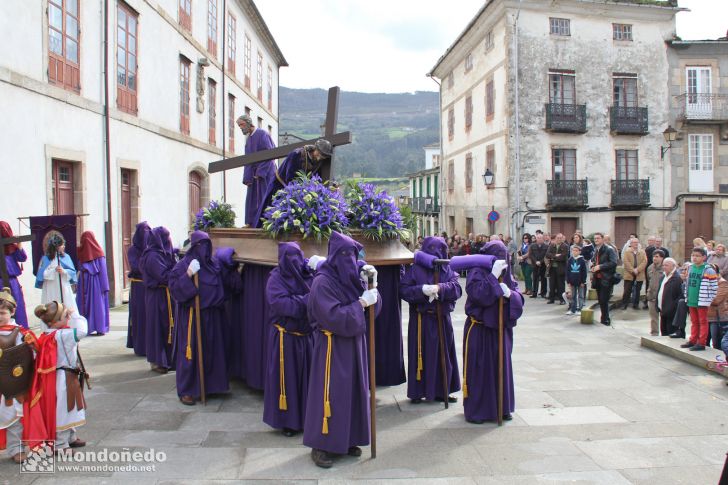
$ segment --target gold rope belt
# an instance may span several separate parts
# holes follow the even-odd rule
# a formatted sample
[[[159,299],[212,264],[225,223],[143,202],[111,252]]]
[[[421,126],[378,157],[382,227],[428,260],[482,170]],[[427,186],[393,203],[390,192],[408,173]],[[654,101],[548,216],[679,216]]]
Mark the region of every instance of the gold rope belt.
[[[421,380],[421,371],[423,370],[422,347],[422,328],[422,316],[421,312],[418,312],[417,333],[417,353],[418,351],[417,360],[417,373],[416,380],[419,381]]]
[[[192,358],[191,340],[192,336],[192,326],[193,310],[191,306],[190,309],[188,323],[188,327],[187,342],[186,353],[185,355],[187,360],[191,360]]]
[[[166,292],[166,296],[168,313],[169,325],[168,340],[168,344],[172,344],[172,334],[174,326],[174,319],[172,313],[171,297],[169,288],[166,286],[160,286],[160,288],[165,288]]]
[[[279,364],[280,368],[279,373],[279,386],[280,390],[279,399],[279,409],[286,411],[287,409],[287,400],[285,386],[285,378],[284,347],[284,334],[288,333],[290,335],[302,337],[308,335],[298,332],[288,331],[278,324],[274,324],[279,334]]]
[[[330,372],[332,349],[332,332],[322,329],[321,331],[327,338],[327,349],[325,370],[324,389],[324,394],[323,398],[324,402],[324,406],[322,430],[322,434],[327,435],[329,431],[328,426],[328,419],[331,415],[331,410],[329,397],[330,377]]]
[[[281,178],[277,169],[275,171],[275,176],[278,181],[285,187],[287,185],[285,181]]]
[[[478,324],[483,324],[483,322],[478,321],[471,317],[470,316],[471,325],[467,332],[466,337],[464,355],[463,383],[462,389],[463,391],[463,399],[468,398],[467,372],[468,360],[469,339],[472,329]]]
[[[129,278],[129,281],[132,283],[142,283],[143,281],[142,279],[134,278]]]

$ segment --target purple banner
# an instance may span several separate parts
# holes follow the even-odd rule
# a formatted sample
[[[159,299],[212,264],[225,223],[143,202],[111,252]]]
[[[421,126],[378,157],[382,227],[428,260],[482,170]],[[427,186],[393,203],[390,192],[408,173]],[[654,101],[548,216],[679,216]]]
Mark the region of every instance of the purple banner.
[[[62,234],[66,242],[65,251],[71,258],[78,269],[76,252],[77,248],[76,237],[76,215],[55,215],[51,216],[44,216],[30,217],[30,227],[31,233],[35,235],[35,239],[32,243],[32,251],[33,273],[36,276],[40,261],[45,252],[45,247],[48,233],[52,231],[56,231]]]

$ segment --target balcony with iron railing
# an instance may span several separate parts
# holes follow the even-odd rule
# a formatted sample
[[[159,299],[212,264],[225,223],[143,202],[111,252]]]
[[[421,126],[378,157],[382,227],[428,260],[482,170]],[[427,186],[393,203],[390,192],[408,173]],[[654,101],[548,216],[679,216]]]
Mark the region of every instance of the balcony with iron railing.
[[[648,132],[648,108],[644,107],[634,107],[614,106],[610,108],[610,126],[611,130],[614,134],[637,135],[646,135]]]
[[[650,205],[650,188],[649,179],[634,179],[630,180],[611,180],[611,206],[615,208],[645,207]]]
[[[714,94],[686,93],[676,97],[679,109],[678,114],[678,119],[690,122],[699,123],[724,122],[728,121],[728,95],[722,94]]]
[[[551,209],[582,209],[588,207],[588,185],[587,180],[546,180],[547,190],[547,207]]]
[[[586,126],[586,105],[563,104],[549,103],[545,105],[546,113],[546,129],[553,132],[570,133],[584,133],[587,131]]]
[[[417,213],[426,214],[432,214],[439,213],[440,210],[439,203],[434,197],[430,196],[426,197],[416,197],[411,199],[411,205],[413,212]]]

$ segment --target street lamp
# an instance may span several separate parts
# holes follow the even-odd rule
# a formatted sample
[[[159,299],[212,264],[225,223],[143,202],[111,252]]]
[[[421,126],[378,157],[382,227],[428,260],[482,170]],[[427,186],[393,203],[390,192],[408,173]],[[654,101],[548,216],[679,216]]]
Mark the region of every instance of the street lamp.
[[[494,180],[494,175],[489,168],[485,168],[487,169],[483,175],[484,185],[488,186],[492,185]]]
[[[666,147],[661,145],[661,160],[664,161],[665,155],[670,148],[672,143],[677,139],[678,132],[672,126],[668,126],[663,133],[664,138],[668,145]]]

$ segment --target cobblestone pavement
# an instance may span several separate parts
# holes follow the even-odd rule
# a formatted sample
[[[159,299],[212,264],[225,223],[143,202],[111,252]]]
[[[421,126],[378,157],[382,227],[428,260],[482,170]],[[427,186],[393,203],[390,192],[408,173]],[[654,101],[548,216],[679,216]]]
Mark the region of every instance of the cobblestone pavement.
[[[56,471],[53,475],[19,474],[19,467],[3,456],[0,462],[0,483],[16,484],[69,483],[164,483],[243,482],[336,484],[356,481],[360,483],[507,484],[575,483],[580,484],[717,484],[728,447],[728,388],[719,376],[640,347],[639,337],[648,332],[647,311],[631,310],[614,314],[615,328],[580,324],[578,318],[565,316],[566,306],[546,305],[544,300],[527,299],[526,313],[516,328],[514,357],[517,408],[513,420],[500,428],[493,424],[473,425],[465,422],[460,402],[445,410],[441,404],[410,405],[406,397],[406,385],[377,389],[378,458],[371,461],[367,447],[361,459],[342,458],[328,471],[313,465],[300,437],[286,438],[262,424],[262,394],[248,390],[242,383],[234,383],[230,394],[209,399],[207,406],[184,407],[176,397],[174,374],[163,376],[151,372],[146,362],[124,347],[127,315],[123,307],[112,312],[112,332],[104,337],[89,337],[80,343],[93,379],[93,389],[87,393],[89,423],[78,431],[89,444],[83,451],[153,450],[166,453],[166,461],[155,463],[155,472],[106,471],[88,472]],[[454,314],[459,355],[462,359],[463,297]]]

